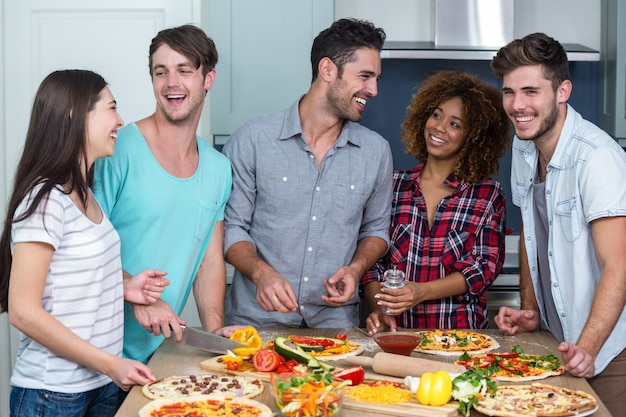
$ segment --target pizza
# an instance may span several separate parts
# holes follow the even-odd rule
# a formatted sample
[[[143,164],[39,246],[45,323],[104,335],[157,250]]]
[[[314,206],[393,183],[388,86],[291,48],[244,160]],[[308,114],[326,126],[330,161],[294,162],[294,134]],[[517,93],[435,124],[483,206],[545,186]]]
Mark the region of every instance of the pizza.
[[[162,398],[154,400],[142,407],[139,412],[139,417],[177,417],[181,416],[190,417],[230,417],[234,416],[241,417],[272,417],[272,412],[269,407],[257,401],[251,399],[217,394],[205,395],[192,396],[185,398]]]
[[[495,395],[487,395],[480,397],[474,407],[479,412],[489,416],[511,417],[526,416],[540,416],[544,417],[557,416],[574,416],[583,413],[593,413],[598,406],[596,399],[586,392],[538,383],[530,385],[508,385],[498,386]]]
[[[287,339],[292,342],[310,355],[322,361],[335,360],[345,359],[344,358],[361,354],[364,350],[361,344],[346,339],[344,334],[333,337],[309,336],[293,335],[287,336]],[[274,343],[275,339],[269,341],[265,347],[271,349],[275,349]],[[279,354],[284,352],[277,349]]]
[[[169,398],[182,398],[192,396],[212,394],[227,394],[239,398],[253,398],[260,394],[264,388],[263,382],[259,379],[253,377],[229,375],[207,374],[200,375],[171,376],[145,384],[142,388],[142,392],[148,399]]]
[[[460,355],[465,352],[472,354],[480,354],[488,352],[499,347],[498,343],[495,339],[488,335],[466,330],[437,330],[428,331],[421,331],[417,333],[424,337],[422,341],[415,349],[417,352],[440,355],[452,355],[450,356]]]
[[[524,354],[517,345],[512,352],[504,353],[496,353],[492,352],[473,356],[463,353],[455,363],[465,366],[466,369],[475,368],[479,368],[488,369],[488,374],[491,379],[497,381],[505,381],[509,382],[528,381],[543,379],[552,376],[562,375],[565,371],[564,367],[556,356],[552,354],[544,355],[534,355]]]

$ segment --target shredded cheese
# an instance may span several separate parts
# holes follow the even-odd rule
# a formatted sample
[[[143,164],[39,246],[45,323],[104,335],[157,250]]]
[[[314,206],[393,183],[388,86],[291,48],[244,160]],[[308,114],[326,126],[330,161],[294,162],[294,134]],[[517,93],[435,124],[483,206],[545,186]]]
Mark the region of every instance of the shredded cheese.
[[[351,389],[348,395],[351,398],[359,401],[372,403],[383,404],[407,402],[411,399],[412,395],[411,391],[391,385],[379,385],[375,386],[365,385],[359,385]]]

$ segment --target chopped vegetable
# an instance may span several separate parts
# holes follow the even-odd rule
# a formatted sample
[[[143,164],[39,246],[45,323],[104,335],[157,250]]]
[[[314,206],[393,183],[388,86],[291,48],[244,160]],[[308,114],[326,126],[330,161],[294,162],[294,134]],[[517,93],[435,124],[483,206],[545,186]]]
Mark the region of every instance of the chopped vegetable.
[[[273,371],[277,369],[280,363],[281,358],[275,351],[267,349],[261,349],[254,353],[253,360],[253,364],[256,370],[262,372],[269,372]]]
[[[253,327],[249,326],[235,331],[230,337],[231,340],[237,341],[244,344],[249,347],[239,347],[232,350],[236,355],[244,357],[251,357],[261,348],[263,343],[261,338],[258,334],[257,330]]]
[[[458,409],[461,414],[465,416],[469,416],[472,407],[478,400],[488,392],[495,393],[497,386],[495,382],[490,379],[491,374],[493,371],[489,368],[470,368],[467,371],[453,379],[452,397],[460,402]]]
[[[350,385],[356,385],[361,384],[364,380],[365,373],[363,367],[359,366],[354,366],[345,369],[336,371],[332,373],[332,377],[342,380],[350,382]]]
[[[276,378],[273,373],[270,376],[277,408],[281,414],[287,417],[298,417],[302,416],[321,417],[330,417],[339,413],[341,404],[341,394],[342,390],[348,383],[347,381],[339,382],[333,381],[330,373],[319,373],[301,377],[281,378]]]

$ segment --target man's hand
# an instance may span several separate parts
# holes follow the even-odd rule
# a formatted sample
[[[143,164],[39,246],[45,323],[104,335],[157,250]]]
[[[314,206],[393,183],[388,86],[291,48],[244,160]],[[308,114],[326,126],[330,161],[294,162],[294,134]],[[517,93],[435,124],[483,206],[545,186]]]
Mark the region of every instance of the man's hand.
[[[215,334],[226,338],[230,338],[230,336],[236,331],[247,327],[251,327],[248,325],[232,325],[228,326],[225,326],[220,328],[215,331]]]
[[[297,310],[298,303],[294,292],[290,284],[279,274],[272,270],[271,272],[264,275],[256,282],[257,290],[256,295],[256,299],[258,303],[264,310],[269,312],[276,311],[283,313],[289,313]]]
[[[566,371],[575,376],[589,378],[593,377],[595,373],[595,358],[589,354],[586,350],[574,344],[567,342],[563,342],[559,344],[558,349],[561,353]]]
[[[339,268],[331,277],[324,281],[324,285],[330,296],[321,295],[323,301],[332,306],[340,306],[352,299],[356,291],[358,282],[360,278],[354,270],[347,266]]]
[[[177,343],[182,341],[183,332],[180,326],[187,323],[176,315],[171,308],[169,304],[160,299],[150,305],[143,305],[133,304],[134,314],[136,319],[143,328],[157,336],[162,335],[167,338],[171,337],[173,331]]]
[[[366,327],[370,335],[386,330],[388,328],[392,332],[397,330],[396,321],[395,317],[393,316],[383,314],[381,310],[376,310],[369,314],[368,318],[366,320]]]
[[[533,331],[539,327],[539,315],[537,311],[531,310],[522,310],[514,309],[504,306],[502,306],[494,319],[494,320],[501,332],[507,335],[513,335],[518,332]]]
[[[168,273],[158,270],[145,270],[132,277],[125,277],[123,281],[124,285],[124,299],[131,303],[145,305],[154,303],[160,297],[166,286],[170,284],[170,281],[163,277]]]

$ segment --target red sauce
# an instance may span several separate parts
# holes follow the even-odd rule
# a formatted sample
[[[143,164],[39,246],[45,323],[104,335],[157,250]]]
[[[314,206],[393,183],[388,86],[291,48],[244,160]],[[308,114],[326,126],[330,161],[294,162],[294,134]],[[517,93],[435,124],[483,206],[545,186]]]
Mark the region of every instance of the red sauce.
[[[398,334],[387,334],[385,335],[375,336],[375,340],[377,343],[385,352],[409,356],[411,353],[422,339],[420,335]]]

